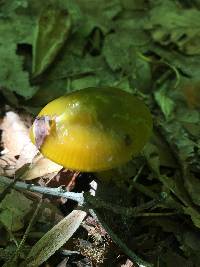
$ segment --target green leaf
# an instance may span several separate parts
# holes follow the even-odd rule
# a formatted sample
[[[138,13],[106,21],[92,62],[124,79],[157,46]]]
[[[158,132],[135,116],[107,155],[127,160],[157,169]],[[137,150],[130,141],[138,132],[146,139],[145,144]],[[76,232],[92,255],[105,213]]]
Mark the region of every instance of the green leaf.
[[[183,209],[185,214],[189,215],[191,218],[191,219],[196,227],[200,228],[200,214],[198,210],[193,207],[193,203],[191,201],[185,188],[185,186],[181,180],[180,177],[174,177],[173,179],[170,177],[165,176],[167,175],[159,175],[158,178],[163,184],[163,185],[171,191],[182,203],[182,209]]]
[[[172,177],[174,178],[169,177],[166,175],[159,175],[158,178],[163,184],[166,188],[168,188],[182,203],[184,208],[184,204],[186,206],[190,206],[191,204],[191,202],[188,196],[188,194],[180,177]]]
[[[181,122],[187,123],[191,123],[195,124],[199,122],[200,120],[200,113],[196,110],[192,110],[182,107],[181,109],[180,107],[176,114],[176,118]]]
[[[99,84],[99,80],[98,77],[91,75],[83,77],[73,80],[71,83],[71,85],[72,89],[76,90],[83,89],[89,87],[95,87]]]
[[[145,9],[147,6],[147,2],[144,0],[121,0],[121,2],[124,8],[130,10],[130,9],[133,10]]]
[[[71,25],[71,20],[69,14],[66,10],[59,10],[50,8],[44,11],[39,18],[37,26],[36,35],[35,41],[33,47],[33,69],[32,67],[33,76],[38,76],[48,68],[52,63],[60,50],[63,46],[68,36]]]
[[[192,267],[194,266],[193,263],[192,259],[187,259],[181,255],[175,252],[176,251],[170,248],[167,248],[166,250],[161,253],[160,258],[160,264],[165,263],[165,265],[160,265],[163,266],[168,266],[172,267],[183,266]]]
[[[185,214],[190,215],[191,219],[196,227],[199,228],[200,228],[200,213],[198,211],[191,207],[185,207],[184,210]]]
[[[141,59],[144,64],[143,60],[136,55],[136,51],[140,49],[140,48],[144,46],[144,44],[148,42],[148,38],[142,34],[144,33],[136,29],[135,31],[131,30],[129,31],[119,30],[118,32],[109,34],[106,37],[104,42],[103,53],[108,64],[113,71],[119,70],[120,68],[127,69],[133,66],[135,66],[134,65],[136,61],[135,56],[137,56],[138,63],[141,65]]]
[[[163,45],[168,45],[172,43],[176,44],[182,52],[189,54],[189,55],[200,54],[199,42],[200,40],[200,27],[199,29],[200,21],[200,11],[194,8],[186,9],[181,8],[175,1],[165,0],[167,1],[157,1],[157,4],[153,3],[149,15],[149,23],[145,26],[150,29],[151,29],[151,33],[154,41],[161,43]]]
[[[190,258],[195,266],[199,266],[200,262],[200,237],[199,232],[194,230],[193,230],[189,229],[182,232],[179,238],[179,240],[181,243],[181,248],[185,253],[186,256]]]
[[[188,174],[188,176],[185,182],[186,183],[186,187],[189,193],[191,198],[195,204],[200,206],[200,180],[192,174]]]
[[[25,71],[23,71],[23,60],[21,56],[16,55],[16,45],[13,43],[8,43],[4,45],[0,45],[0,55],[1,59],[0,68],[0,83],[1,87],[4,87],[26,98],[29,98],[34,95],[37,90],[37,87],[31,86],[29,82],[29,74]]]
[[[153,171],[158,175],[160,174],[160,160],[158,148],[153,144],[149,143],[147,143],[144,148],[143,151],[144,154],[146,159],[148,162],[148,163]]]
[[[31,205],[32,201],[26,198],[23,194],[18,192],[14,190],[12,190],[10,194],[7,194],[3,201],[0,204],[0,222],[10,231],[17,231],[22,228],[23,228],[24,224],[24,218],[29,211],[30,213],[31,208]]]
[[[163,127],[165,127],[165,129],[169,137],[169,140],[172,141],[178,150],[178,152],[180,159],[183,163],[189,161],[190,158],[194,157],[194,149],[196,145],[195,141],[192,140],[189,136],[187,132],[183,127],[181,123],[175,118],[174,120],[167,123],[163,124]]]
[[[80,33],[84,36],[88,36],[91,32],[96,27],[101,29],[103,33],[107,33],[112,27],[112,19],[118,15],[122,10],[121,4],[119,0],[114,0],[110,1],[104,0],[98,1],[100,0],[83,0],[85,1],[79,0],[72,0],[74,1],[78,4],[82,13],[82,22],[79,29]]]
[[[132,75],[133,83],[134,87],[135,87],[144,92],[150,93],[152,81],[151,68],[150,64],[146,58],[140,53],[137,53],[136,51],[134,58],[133,63],[132,61],[133,66]]]
[[[169,97],[168,98],[167,91],[167,84],[166,84],[160,88],[160,89],[155,92],[155,98],[157,103],[160,107],[167,121],[168,120],[169,120],[173,114],[173,111],[175,107],[175,104],[173,100]]]
[[[200,70],[200,57],[199,55],[187,57],[184,55],[174,50],[170,51],[160,46],[154,45],[152,45],[151,50],[155,52],[154,53],[158,55],[172,66],[176,67],[176,68],[181,70],[186,76],[189,76],[191,82],[191,78],[195,80],[199,80]],[[186,63],[187,61],[187,65]]]

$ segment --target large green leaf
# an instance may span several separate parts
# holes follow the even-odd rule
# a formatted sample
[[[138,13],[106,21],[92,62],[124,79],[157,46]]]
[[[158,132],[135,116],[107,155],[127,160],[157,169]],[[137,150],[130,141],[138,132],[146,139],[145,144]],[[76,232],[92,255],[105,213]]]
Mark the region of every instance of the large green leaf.
[[[69,14],[66,10],[60,10],[53,8],[49,8],[43,11],[39,18],[36,29],[36,36],[33,47],[33,69],[32,67],[33,76],[38,76],[43,72],[51,65],[61,48],[63,47],[68,36],[71,25],[71,20]]]

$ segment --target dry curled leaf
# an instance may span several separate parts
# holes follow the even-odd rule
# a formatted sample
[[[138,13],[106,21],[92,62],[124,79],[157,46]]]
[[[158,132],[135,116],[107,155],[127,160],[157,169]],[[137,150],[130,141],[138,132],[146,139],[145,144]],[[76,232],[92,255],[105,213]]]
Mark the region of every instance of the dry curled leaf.
[[[31,180],[37,178],[51,175],[52,176],[56,175],[63,167],[57,164],[46,158],[45,158],[40,154],[39,153],[34,159],[32,163],[29,167],[29,169],[25,172],[21,178],[25,180]]]

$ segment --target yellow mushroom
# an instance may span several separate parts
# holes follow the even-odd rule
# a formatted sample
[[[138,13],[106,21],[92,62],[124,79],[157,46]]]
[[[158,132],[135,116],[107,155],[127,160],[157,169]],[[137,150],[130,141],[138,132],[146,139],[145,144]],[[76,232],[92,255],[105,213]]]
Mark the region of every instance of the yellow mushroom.
[[[43,108],[36,119],[31,129],[30,135],[32,142],[38,146],[42,154],[46,157],[68,169],[90,172],[96,172],[111,169],[119,166],[131,160],[131,158],[139,153],[151,135],[152,129],[152,119],[149,110],[141,100],[131,94],[116,88],[106,87],[107,88],[88,88],[73,92],[52,101]]]

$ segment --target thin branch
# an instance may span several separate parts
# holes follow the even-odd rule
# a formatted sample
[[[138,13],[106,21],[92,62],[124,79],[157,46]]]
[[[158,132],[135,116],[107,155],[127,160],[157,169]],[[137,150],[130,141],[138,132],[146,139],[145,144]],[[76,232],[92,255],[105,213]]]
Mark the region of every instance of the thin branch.
[[[93,217],[93,214],[95,219],[96,217],[96,216],[101,219],[100,220],[101,224],[106,231],[112,239],[123,251],[124,253],[128,255],[133,262],[139,266],[149,267],[153,267],[153,265],[145,261],[136,254],[133,250],[129,248],[121,238],[114,232],[112,230],[101,215],[97,212],[95,210],[95,214],[93,210],[90,210],[90,212]]]
[[[95,196],[95,197],[87,193],[84,196],[83,193],[68,192],[68,191],[62,189],[61,187],[57,188],[51,188],[39,186],[36,186],[32,184],[27,184],[24,182],[17,182],[14,184],[14,188],[24,190],[28,190],[34,192],[40,193],[44,195],[50,195],[56,197],[60,197],[73,200],[77,202],[81,205],[85,204],[87,208],[103,208],[112,211],[113,213],[128,217],[144,216],[141,212],[148,209],[151,209],[160,203],[164,202],[166,197],[162,194],[158,196],[154,199],[142,205],[135,207],[124,207],[120,205],[115,205]],[[0,176],[0,184],[9,185],[12,183],[12,180],[6,177],[2,176]],[[169,214],[168,214],[162,213],[163,216],[169,216]],[[157,216],[153,214],[152,212],[152,216]],[[158,214],[159,217],[162,214]],[[147,215],[150,216],[150,213]]]
[[[178,214],[178,212],[161,212],[163,213],[159,212],[155,213],[156,212],[150,212],[148,213],[139,213],[134,215],[134,217],[164,217],[173,216]]]
[[[136,217],[143,216],[141,212],[145,210],[151,209],[155,207],[159,204],[164,202],[165,200],[165,196],[166,195],[162,194],[155,199],[145,203],[139,206],[135,207],[126,207],[119,205],[113,205],[113,203],[109,203],[109,202],[99,198],[95,196],[95,197],[88,194],[85,194],[85,201],[89,207],[90,208],[94,209],[101,208],[111,211],[116,214],[127,217]],[[161,213],[159,213],[158,216],[161,216]],[[148,215],[149,217],[151,213],[148,213]],[[156,216],[154,212],[154,214],[151,216]],[[169,216],[169,212],[168,215],[163,215],[165,216]]]
[[[29,190],[30,191],[39,193],[47,195],[55,196],[56,197],[60,197],[73,200],[77,202],[81,205],[83,205],[84,201],[84,198],[83,193],[67,192],[67,191],[62,189],[62,187],[55,188],[51,188],[40,186],[36,186],[33,184],[27,184],[24,182],[17,182],[13,185],[13,180],[3,176],[0,176],[0,184],[4,185],[8,185],[12,184],[15,189]]]

